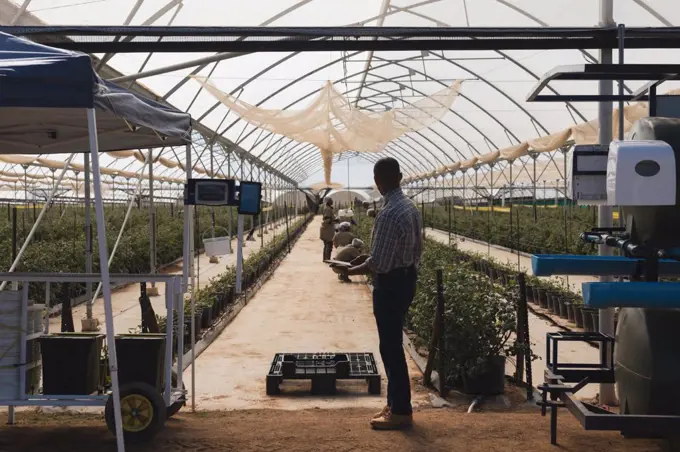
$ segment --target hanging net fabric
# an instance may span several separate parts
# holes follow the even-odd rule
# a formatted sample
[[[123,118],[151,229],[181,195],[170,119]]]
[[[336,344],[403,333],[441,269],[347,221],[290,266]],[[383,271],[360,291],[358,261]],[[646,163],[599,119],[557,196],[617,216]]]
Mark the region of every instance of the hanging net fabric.
[[[265,109],[251,105],[220,90],[207,77],[191,76],[223,104],[246,121],[258,127],[289,138],[299,142],[310,143],[318,147],[322,156],[324,167],[324,176],[326,183],[330,183],[333,154],[346,151],[365,152],[380,152],[390,142],[406,133],[426,128],[439,121],[450,109],[461,88],[461,82],[457,81],[450,86],[428,97],[424,97],[404,108],[397,108],[383,112],[372,112],[355,108],[347,98],[336,90],[331,82],[327,82],[319,92],[317,97],[305,108],[298,110],[287,110]]]
[[[344,185],[340,183],[333,182],[329,183],[323,182],[319,182],[312,184],[308,187],[314,191],[320,191],[327,188],[338,190],[344,188]]]

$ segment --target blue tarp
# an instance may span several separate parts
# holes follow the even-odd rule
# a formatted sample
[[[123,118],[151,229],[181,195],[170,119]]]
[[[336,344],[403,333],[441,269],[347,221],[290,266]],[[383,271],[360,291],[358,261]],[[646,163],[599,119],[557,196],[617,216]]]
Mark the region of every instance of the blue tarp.
[[[93,108],[96,77],[88,55],[52,48],[0,33],[0,107],[10,107]]]
[[[107,151],[180,145],[190,141],[191,119],[188,114],[146,98],[98,77],[93,69],[90,57],[85,54],[52,48],[0,32],[0,153],[27,154],[89,152],[88,134],[85,108],[96,108],[100,151]]]

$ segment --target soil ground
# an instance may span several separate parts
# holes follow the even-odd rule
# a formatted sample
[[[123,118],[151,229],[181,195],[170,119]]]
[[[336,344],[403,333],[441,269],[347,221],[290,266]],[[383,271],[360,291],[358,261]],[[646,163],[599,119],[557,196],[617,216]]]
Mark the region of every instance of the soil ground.
[[[411,430],[403,432],[379,432],[369,429],[368,420],[374,411],[365,407],[333,410],[300,410],[291,415],[289,411],[263,410],[215,411],[179,415],[168,421],[166,428],[148,445],[127,447],[130,452],[236,451],[240,452],[285,451],[298,452],[319,451],[330,452],[383,451],[472,452],[515,451],[603,452],[607,451],[656,452],[663,450],[661,443],[645,440],[628,440],[613,432],[585,432],[571,416],[565,414],[560,419],[558,433],[558,447],[549,444],[549,417],[541,418],[536,412],[492,413],[465,413],[448,409],[420,409],[414,414],[415,426]],[[21,425],[13,427],[0,426],[0,452],[115,452],[115,439],[106,429],[102,416],[81,414],[52,416],[21,413]],[[6,418],[0,416],[0,423],[5,424]]]
[[[382,393],[386,392],[385,374],[380,357],[378,336],[372,309],[371,294],[362,277],[352,277],[353,283],[342,283],[328,266],[322,262],[322,243],[318,237],[322,217],[317,217],[308,227],[273,275],[248,303],[233,321],[196,361],[195,397],[197,410],[254,409],[267,408],[293,410],[316,408],[338,408],[363,407],[378,410],[385,404],[385,397],[368,394],[366,382],[338,382],[339,393],[331,397],[309,397],[310,380],[283,382],[281,395],[274,397],[267,396],[265,390],[266,376],[276,353],[339,352],[372,352],[382,376]],[[429,404],[427,395],[413,390],[414,405]],[[409,359],[411,378],[419,376],[418,367]],[[190,389],[191,371],[189,367],[184,373],[184,382]]]

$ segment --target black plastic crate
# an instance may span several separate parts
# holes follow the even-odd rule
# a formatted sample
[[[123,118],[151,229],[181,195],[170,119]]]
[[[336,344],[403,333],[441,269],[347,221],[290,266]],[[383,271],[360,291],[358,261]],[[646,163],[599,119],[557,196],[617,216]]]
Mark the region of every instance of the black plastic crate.
[[[373,354],[368,352],[354,353],[277,353],[272,362],[266,381],[266,391],[268,395],[280,394],[279,385],[285,380],[312,380],[312,393],[317,394],[336,393],[336,380],[356,380],[365,379],[368,385],[368,391],[372,394],[380,394],[381,388],[381,380]]]

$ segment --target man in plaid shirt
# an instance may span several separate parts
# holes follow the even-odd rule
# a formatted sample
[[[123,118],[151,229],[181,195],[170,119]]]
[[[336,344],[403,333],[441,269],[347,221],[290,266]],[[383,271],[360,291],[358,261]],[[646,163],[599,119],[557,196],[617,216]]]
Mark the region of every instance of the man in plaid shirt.
[[[388,379],[387,406],[370,421],[375,429],[402,429],[412,425],[412,413],[410,383],[403,345],[403,329],[405,316],[414,297],[416,289],[417,271],[422,251],[422,220],[420,212],[411,200],[403,194],[400,188],[402,176],[398,162],[392,158],[383,158],[374,165],[374,177],[377,187],[384,199],[384,205],[376,217],[372,237],[370,256],[364,263],[344,271],[347,275],[374,274],[373,306],[380,342],[380,352]]]

